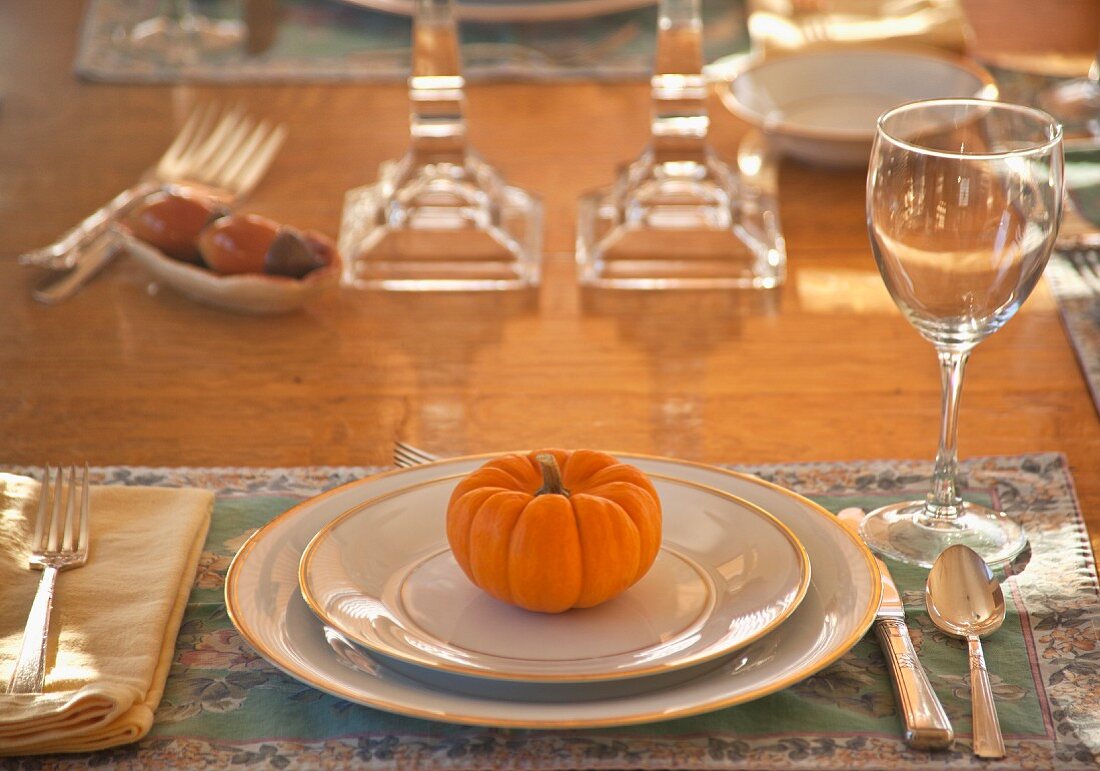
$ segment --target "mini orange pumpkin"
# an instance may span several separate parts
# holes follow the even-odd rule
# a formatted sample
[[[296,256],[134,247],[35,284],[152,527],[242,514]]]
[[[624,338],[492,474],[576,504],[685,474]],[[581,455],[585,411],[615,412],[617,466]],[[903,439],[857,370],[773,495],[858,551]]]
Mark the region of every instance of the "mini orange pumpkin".
[[[524,455],[510,454],[488,462],[461,481],[451,496],[447,513],[447,537],[456,560],[471,581],[497,599],[534,611],[556,613],[572,608],[591,607],[612,598],[639,580],[650,569],[661,543],[661,508],[656,489],[643,472],[604,453],[591,450],[547,450]]]

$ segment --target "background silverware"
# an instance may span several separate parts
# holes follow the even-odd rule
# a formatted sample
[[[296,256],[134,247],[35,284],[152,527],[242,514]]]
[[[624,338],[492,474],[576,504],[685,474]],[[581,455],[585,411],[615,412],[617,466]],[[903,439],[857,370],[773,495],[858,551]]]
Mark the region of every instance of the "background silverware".
[[[1066,260],[1075,270],[1089,290],[1095,294],[1100,295],[1100,245],[1064,250],[1060,252]]]
[[[78,497],[75,467],[70,467],[68,485],[63,487],[63,471],[58,469],[51,496],[49,467],[44,468],[39,504],[28,567],[44,570],[28,618],[18,658],[8,686],[8,693],[41,693],[43,689],[50,618],[57,575],[61,571],[84,565],[88,555],[89,533],[89,505],[88,468],[86,463]]]
[[[90,281],[117,256],[121,249],[121,244],[112,232],[105,232],[88,245],[74,267],[58,278],[52,277],[41,286],[32,291],[32,297],[35,301],[46,304],[57,304],[71,297]]]
[[[266,171],[286,137],[286,126],[254,121],[238,107],[224,112],[216,104],[194,110],[175,139],[154,167],[147,171],[142,181],[124,191],[51,244],[25,253],[18,258],[21,264],[60,270],[72,268],[79,259],[81,247],[100,235],[112,221],[134,204],[163,186],[174,184],[200,186],[205,194],[229,206],[250,192]]]
[[[1005,620],[1006,606],[1002,590],[989,567],[975,551],[959,543],[944,550],[934,563],[928,576],[926,588],[926,606],[933,623],[944,632],[968,641],[974,753],[980,757],[999,758],[1005,756],[1005,748],[979,637],[996,631]]]
[[[416,447],[397,440],[394,444],[393,453],[393,457],[394,465],[400,468],[405,468],[432,462],[440,459],[438,457]]]
[[[883,595],[874,625],[875,632],[885,657],[904,727],[904,738],[911,747],[923,749],[945,749],[952,745],[954,738],[953,728],[918,658],[905,621],[904,605],[887,566],[880,558],[876,558],[882,580]],[[866,513],[858,508],[846,508],[837,513],[837,517],[845,526],[858,535],[859,525]]]

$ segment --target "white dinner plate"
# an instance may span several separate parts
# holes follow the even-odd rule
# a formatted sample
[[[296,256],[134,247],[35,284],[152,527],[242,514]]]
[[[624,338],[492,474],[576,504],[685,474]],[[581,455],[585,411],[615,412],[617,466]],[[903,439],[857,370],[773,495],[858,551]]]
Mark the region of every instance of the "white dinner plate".
[[[537,22],[584,18],[631,10],[655,4],[657,0],[457,0],[455,11],[458,19],[481,22]],[[415,0],[343,0],[351,4],[377,10],[405,15],[413,15]]]
[[[226,604],[231,619],[246,640],[264,657],[299,681],[346,700],[405,715],[454,723],[535,728],[593,727],[642,723],[686,716],[750,701],[798,682],[834,662],[854,645],[869,628],[881,598],[878,571],[871,553],[826,510],[792,492],[750,476],[677,460],[613,453],[649,473],[675,477],[725,490],[767,510],[790,529],[806,550],[812,569],[809,591],[794,613],[774,631],[715,666],[702,665],[698,676],[638,693],[623,693],[609,687],[625,681],[576,686],[589,690],[584,699],[509,700],[503,693],[471,693],[416,679],[389,667],[352,668],[347,657],[330,645],[321,622],[313,614],[299,592],[298,567],[306,546],[321,528],[349,509],[368,500],[449,473],[468,473],[492,456],[466,457],[388,472],[347,484],[301,503],[265,525],[244,544],[231,565],[226,578]]]
[[[998,91],[990,73],[970,60],[922,52],[861,49],[857,50],[807,52],[763,60],[744,69],[734,77],[728,89],[719,91],[724,104],[735,114],[765,132],[779,150],[791,156],[813,163],[836,166],[858,166],[867,164],[879,114],[905,102],[938,97],[970,97],[997,99]]]
[[[605,681],[660,674],[718,659],[762,637],[783,622],[795,609],[809,588],[810,568],[804,549],[789,529],[759,507],[710,486],[656,474],[650,475],[662,503],[662,546],[650,571],[626,592],[598,606],[553,614],[528,612],[492,598],[466,578],[448,546],[445,515],[453,488],[466,475],[446,473],[352,507],[323,528],[305,549],[299,575],[303,598],[323,622],[375,653],[434,670],[474,677],[544,683]]]

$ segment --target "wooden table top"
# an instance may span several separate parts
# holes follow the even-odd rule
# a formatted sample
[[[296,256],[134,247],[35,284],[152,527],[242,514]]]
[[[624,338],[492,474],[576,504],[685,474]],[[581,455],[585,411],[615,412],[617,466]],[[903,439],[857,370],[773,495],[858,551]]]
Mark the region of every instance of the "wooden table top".
[[[257,465],[386,464],[396,437],[441,453],[483,452],[533,446],[597,447],[734,463],[934,457],[939,419],[939,375],[933,350],[904,320],[887,294],[873,262],[864,225],[864,172],[823,170],[788,161],[780,169],[781,218],[788,245],[789,281],[775,293],[588,293],[577,288],[571,254],[576,200],[581,192],[604,183],[647,142],[648,100],[644,84],[474,85],[468,90],[471,142],[514,183],[541,194],[546,211],[544,280],[536,292],[412,296],[339,290],[300,314],[261,318],[237,316],[199,306],[165,289],[153,294],[148,273],[132,260],[119,260],[80,295],[55,308],[35,304],[29,292],[44,274],[16,265],[17,253],[47,242],[132,181],[157,158],[196,102],[218,100],[288,124],[291,138],[246,208],[284,222],[336,234],[344,191],[373,181],[379,161],[398,156],[406,145],[406,95],[402,85],[112,86],[79,82],[72,73],[81,4],[24,1],[0,4],[0,432],[5,463],[17,464]],[[1049,292],[1041,284],[1015,320],[978,347],[968,369],[961,412],[960,457],[1062,451],[1072,467],[1095,550],[1100,546],[1100,423]],[[713,100],[713,138],[717,151],[731,159],[746,127]]]

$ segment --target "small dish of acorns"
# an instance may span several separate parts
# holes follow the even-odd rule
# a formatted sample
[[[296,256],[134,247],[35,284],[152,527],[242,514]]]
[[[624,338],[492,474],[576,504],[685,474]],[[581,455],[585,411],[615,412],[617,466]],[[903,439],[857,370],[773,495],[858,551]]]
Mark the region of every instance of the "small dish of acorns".
[[[199,302],[236,312],[259,314],[283,313],[301,307],[306,300],[337,280],[341,260],[331,239],[315,231],[301,231],[256,214],[232,213],[210,199],[186,190],[162,190],[147,197],[119,220],[115,227],[129,253],[153,273],[158,281]]]

